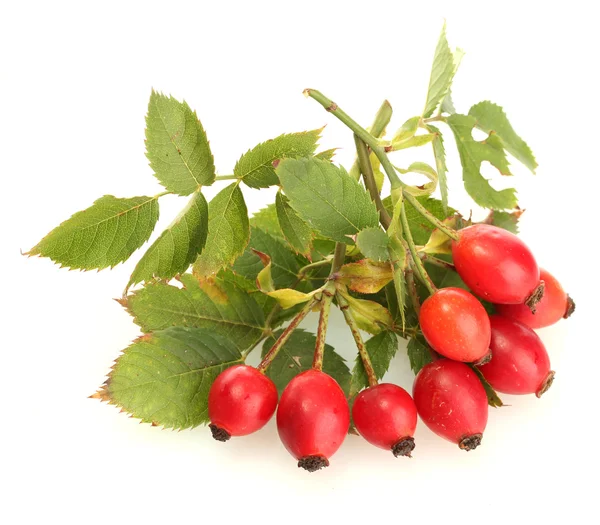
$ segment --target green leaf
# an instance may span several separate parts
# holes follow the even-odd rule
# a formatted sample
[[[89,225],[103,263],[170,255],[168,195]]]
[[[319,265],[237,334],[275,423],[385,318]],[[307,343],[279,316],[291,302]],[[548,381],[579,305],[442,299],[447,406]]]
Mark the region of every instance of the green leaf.
[[[377,226],[379,219],[377,209],[365,189],[344,170],[326,161],[311,158],[298,160],[290,159],[283,160],[277,169],[277,174],[293,209],[314,229],[327,238],[348,244],[352,242],[348,236],[358,233],[361,229]]]
[[[285,387],[297,374],[311,368],[316,342],[316,338],[314,334],[307,332],[302,329],[296,329],[279,352],[265,373],[274,381],[280,393]],[[350,385],[350,371],[345,361],[330,345],[326,344],[324,352],[323,371],[333,377],[347,395]],[[281,331],[277,331],[263,343],[262,356],[266,355],[277,339],[281,335]]]
[[[242,254],[249,240],[250,233],[247,209],[242,192],[236,182],[224,189],[213,198],[209,205],[208,234],[206,246],[194,264],[194,274],[202,278],[216,274],[220,269],[234,262],[237,257]]]
[[[414,162],[406,169],[397,168],[398,171],[403,174],[410,173],[417,173],[425,176],[430,181],[420,186],[407,186],[405,190],[415,196],[431,195],[437,187],[438,179],[437,171],[428,164],[423,162]]]
[[[379,263],[366,258],[357,262],[345,264],[340,269],[335,276],[336,281],[340,282],[346,285],[351,289],[360,293],[371,294],[378,292],[392,280],[393,276],[391,265],[387,262]]]
[[[452,98],[452,91],[449,87],[447,94],[443,99],[441,105],[441,113],[452,114],[456,112]],[[453,54],[453,58],[455,66],[454,76],[455,75],[465,53],[461,48],[457,48]]]
[[[338,148],[330,148],[332,149],[325,150],[315,154],[314,156],[319,159],[323,160],[332,161],[335,155]]]
[[[275,172],[275,168],[281,159],[307,157],[313,154],[317,146],[317,142],[320,137],[322,129],[282,135],[258,145],[243,155],[238,161],[234,168],[234,175],[240,179],[248,186],[254,188],[263,188],[279,184],[279,181]]]
[[[523,212],[523,210],[517,210],[513,212],[507,212],[495,210],[490,210],[491,219],[491,223],[495,226],[499,227],[511,232],[511,233],[518,234],[518,223],[519,219]]]
[[[429,347],[425,341],[420,336],[409,339],[407,350],[411,368],[416,375],[424,366],[432,361],[431,353]]]
[[[143,281],[148,281],[154,278],[169,279],[180,273],[184,273],[202,250],[206,241],[208,228],[208,206],[202,193],[198,190],[190,199],[186,206],[171,224],[158,238],[145,253],[134,269],[127,287]]]
[[[415,244],[420,245],[425,245],[430,237],[431,233],[434,229],[433,225],[422,216],[409,202],[405,201],[404,204],[408,222]],[[438,219],[443,220],[449,216],[453,215],[457,211],[452,208],[448,208],[447,212],[444,211],[444,207],[441,201],[434,198],[424,196],[416,198],[421,204]],[[383,202],[386,206],[392,203],[391,201]]]
[[[438,177],[438,182],[440,189],[443,209],[447,211],[448,205],[448,187],[446,174],[447,172],[447,168],[445,158],[446,157],[442,134],[439,129],[431,125],[427,127],[435,136],[432,143]]]
[[[293,249],[297,252],[306,256],[310,254],[313,234],[307,223],[299,217],[295,210],[289,204],[289,199],[279,191],[276,196],[276,207],[279,223],[284,236]]]
[[[339,289],[339,291],[348,303],[348,308],[355,320],[358,327],[362,330],[374,335],[378,334],[382,331],[392,329],[394,324],[393,319],[389,311],[382,305],[374,301],[362,299],[358,299]]]
[[[496,392],[493,388],[485,378],[479,368],[471,364],[469,365],[478,377],[482,384],[486,392],[488,400],[489,405],[496,408],[504,406],[504,404]]]
[[[200,186],[211,185],[215,179],[214,161],[205,132],[194,111],[192,111],[186,102],[181,102],[152,90],[146,120],[146,154],[155,175],[159,181],[167,190],[182,195],[188,195],[196,191]]]
[[[414,147],[419,147],[432,142],[435,137],[433,134],[422,134],[420,135],[416,135],[403,141],[393,142],[391,144],[391,151],[397,151],[406,149]]]
[[[259,257],[252,251],[253,249],[268,255],[271,259],[271,273],[276,288],[290,288],[297,282],[299,270],[308,263],[307,259],[292,252],[284,241],[265,232],[258,228],[252,228],[249,245],[244,254],[235,261],[232,269],[237,273],[254,281],[264,266]]]
[[[447,94],[450,88],[457,66],[455,62],[453,54],[449,46],[446,36],[446,26],[444,23],[435,52],[431,73],[426,103],[423,113],[423,117],[427,118],[431,116],[438,105]]]
[[[489,101],[483,101],[471,107],[468,114],[476,119],[476,126],[487,133],[494,133],[501,141],[504,148],[512,155],[521,162],[534,173],[538,165],[531,150],[524,140],[516,133],[509,122],[504,110],[499,106]]]
[[[243,363],[241,352],[230,339],[205,329],[177,327],[167,329],[140,337],[124,351],[115,363],[106,381],[92,397],[120,407],[126,412],[143,421],[168,428],[179,429],[191,428],[208,422],[208,396],[210,388],[217,375],[230,366]]]
[[[388,251],[389,243],[389,239],[386,233],[380,227],[375,227],[373,228],[367,228],[360,231],[357,236],[356,243],[361,252],[368,258],[378,262],[389,261],[389,255]]]
[[[206,329],[235,341],[238,347],[243,350],[249,348],[259,340],[265,328],[264,313],[252,296],[231,283],[206,281],[201,283],[191,274],[182,274],[180,278],[183,288],[160,283],[149,284],[120,301],[134,318],[134,322],[145,332],[160,330],[173,326],[186,326]]]
[[[77,213],[54,229],[26,254],[30,256],[37,255],[50,258],[62,267],[85,270],[111,268],[129,258],[133,252],[143,245],[151,235],[159,216],[159,209],[157,198],[144,196],[129,198],[117,198],[111,195],[106,195],[95,201],[91,207]]]
[[[502,147],[501,139],[494,134],[490,134],[487,139],[480,142],[473,139],[472,132],[477,123],[475,117],[468,115],[453,114],[447,118],[447,122],[454,134],[463,169],[463,180],[467,191],[476,203],[485,208],[500,209],[511,209],[516,207],[517,201],[514,189],[510,188],[498,191],[491,186],[488,180],[484,178],[480,171],[482,161],[488,161],[504,175],[511,175],[505,153]]]
[[[413,137],[417,131],[419,124],[422,118],[418,116],[417,117],[413,117],[404,122],[404,123],[401,127],[392,138],[392,142],[402,142],[407,140]]]
[[[284,237],[280,226],[275,203],[272,203],[255,213],[249,220],[251,227],[258,228],[272,235],[280,238]]]
[[[404,244],[401,217],[402,206],[406,204],[401,200],[396,203],[393,213],[392,220],[387,232],[390,241],[389,246],[389,254],[392,265],[394,286],[398,309],[401,318],[402,330],[404,330],[406,325],[406,297],[407,293],[406,286],[405,272],[407,265],[407,252]]]
[[[374,336],[365,343],[367,351],[370,357],[378,381],[384,376],[388,369],[391,361],[395,355],[398,347],[397,341],[397,337],[393,331],[384,331]],[[359,354],[356,358],[354,367],[352,373],[349,396],[353,397],[357,394],[364,388],[368,386],[368,378]]]

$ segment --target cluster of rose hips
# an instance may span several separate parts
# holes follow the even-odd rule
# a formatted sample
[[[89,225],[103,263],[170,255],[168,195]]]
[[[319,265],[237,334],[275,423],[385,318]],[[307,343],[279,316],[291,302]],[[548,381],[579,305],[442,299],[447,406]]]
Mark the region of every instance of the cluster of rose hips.
[[[496,391],[509,394],[535,394],[539,397],[550,387],[554,376],[546,349],[533,329],[549,326],[572,313],[574,304],[554,277],[539,267],[529,248],[516,236],[505,230],[486,224],[475,224],[457,232],[459,239],[452,242],[452,255],[456,271],[474,294],[494,304],[497,314],[490,316],[476,296],[461,288],[444,288],[437,290],[423,302],[419,312],[419,322],[423,335],[438,357],[420,370],[415,379],[412,398],[402,387],[391,384],[377,384],[365,389],[356,397],[352,409],[352,419],[358,433],[373,445],[392,451],[395,456],[410,456],[414,446],[414,435],[418,415],[433,432],[467,450],[475,449],[480,443],[488,419],[488,398],[482,383],[470,365],[477,366],[483,376]],[[280,438],[287,449],[298,461],[298,465],[312,472],[327,465],[346,437],[350,424],[350,410],[343,391],[334,379],[320,370],[312,369],[299,374],[285,388],[278,403],[277,388],[261,369],[240,365],[227,369],[217,377],[209,393],[209,413],[213,437],[224,442],[232,436],[247,435],[263,427],[277,410],[277,425]]]

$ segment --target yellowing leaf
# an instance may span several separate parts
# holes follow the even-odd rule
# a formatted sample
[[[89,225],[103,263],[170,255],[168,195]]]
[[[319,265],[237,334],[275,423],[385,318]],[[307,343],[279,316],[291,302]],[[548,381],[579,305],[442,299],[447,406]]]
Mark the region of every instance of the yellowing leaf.
[[[373,301],[355,298],[346,292],[339,290],[348,303],[348,307],[359,328],[372,334],[377,334],[384,330],[389,330],[394,326],[393,319],[389,311],[384,307],[378,303]]]
[[[351,289],[360,293],[370,294],[378,292],[388,283],[393,279],[393,275],[392,268],[389,262],[376,262],[369,259],[364,259],[355,263],[350,263],[343,265],[335,276],[336,280],[346,285]]]

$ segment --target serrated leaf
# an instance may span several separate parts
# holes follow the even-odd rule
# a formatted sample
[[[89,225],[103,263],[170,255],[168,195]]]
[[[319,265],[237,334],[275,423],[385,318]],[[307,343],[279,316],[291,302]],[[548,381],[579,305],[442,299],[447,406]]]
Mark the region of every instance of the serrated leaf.
[[[212,184],[215,179],[214,161],[206,134],[194,111],[185,103],[152,90],[146,120],[146,155],[157,179],[167,190],[182,195],[188,195],[196,191],[199,187]]]
[[[291,246],[297,253],[301,253],[305,256],[310,255],[313,235],[311,229],[305,221],[301,219],[294,209],[289,204],[289,199],[279,191],[276,196],[276,207],[279,223],[282,231],[285,238]]]
[[[396,203],[393,211],[392,220],[387,232],[389,239],[389,253],[393,274],[393,279],[398,309],[401,320],[402,330],[404,331],[406,324],[406,287],[405,272],[407,264],[407,254],[403,238],[403,232],[401,218],[402,207],[406,204],[401,200]]]
[[[332,149],[325,150],[315,154],[314,156],[322,160],[332,161],[338,149],[339,148],[330,148]]]
[[[404,204],[407,219],[415,244],[422,245],[426,244],[434,228],[409,202],[405,201]],[[453,215],[457,211],[449,207],[446,213],[441,201],[431,197],[423,197],[417,197],[418,202],[423,206],[438,219],[443,220],[449,216]],[[389,212],[393,214],[393,208],[391,204],[391,200],[389,197],[383,200],[384,205]]]
[[[398,348],[397,337],[393,331],[384,331],[370,338],[365,344],[368,353],[378,381],[384,376],[388,369],[391,361],[395,355]],[[368,378],[359,354],[357,355],[352,373],[349,396],[353,397],[357,394],[364,388],[368,386]]]
[[[496,191],[483,176],[480,170],[482,161],[488,161],[504,175],[511,175],[506,157],[500,139],[491,133],[486,140],[480,141],[473,140],[472,131],[477,122],[474,116],[454,114],[447,118],[447,122],[454,134],[463,169],[463,179],[466,190],[476,203],[483,207],[502,210],[515,208],[517,204],[515,189],[511,188]]]
[[[205,329],[178,327],[172,327],[167,329],[142,336],[124,351],[115,363],[106,381],[93,397],[117,406],[141,421],[168,428],[179,429],[191,428],[208,422],[208,396],[210,388],[217,375],[230,366],[243,363],[242,354],[231,339]]]
[[[478,367],[471,364],[468,364],[478,377],[482,384],[486,393],[488,400],[489,405],[496,408],[504,406],[504,404],[501,399],[493,388],[485,378]]]
[[[389,311],[382,305],[374,301],[362,299],[358,299],[340,289],[339,291],[348,303],[348,307],[358,327],[362,330],[374,335],[378,334],[382,331],[392,329],[394,324],[393,319]]]
[[[250,234],[248,214],[243,195],[237,183],[234,183],[221,191],[212,199],[209,205],[208,236],[205,248],[195,262],[193,269],[195,275],[201,278],[205,278],[214,275],[222,268],[234,262],[244,251],[249,240]]]
[[[442,134],[439,129],[431,125],[427,127],[435,136],[432,142],[433,150],[436,163],[436,169],[438,176],[438,183],[440,188],[441,198],[443,209],[447,211],[448,203],[448,187],[446,174],[447,172],[447,168],[445,158],[446,157]]]
[[[311,227],[327,238],[348,244],[352,242],[348,236],[358,233],[361,229],[378,226],[379,217],[377,210],[365,189],[344,170],[326,161],[313,158],[307,159],[286,159],[281,162],[277,170],[283,189],[288,198],[292,207]]]
[[[316,341],[315,335],[300,329],[296,329],[270,365],[266,373],[275,383],[280,393],[285,387],[297,374],[311,368],[312,364]],[[344,359],[330,345],[326,344],[324,352],[323,371],[333,377],[347,395],[350,385],[350,371]],[[278,331],[266,340],[263,345],[262,352],[263,357],[270,349],[282,332]]]
[[[265,329],[264,313],[253,297],[231,283],[226,282],[208,281],[201,283],[191,274],[184,274],[179,277],[185,288],[181,288],[161,283],[152,283],[129,295],[122,303],[134,318],[134,322],[145,332],[160,330],[173,326],[183,326],[209,329],[214,333],[235,340],[238,347],[243,350],[251,347],[262,335]]]
[[[489,223],[493,225],[504,229],[511,232],[511,233],[518,234],[518,223],[519,219],[523,212],[523,210],[518,210],[511,212],[507,212],[495,210],[490,210],[490,216],[491,220]]]
[[[337,281],[347,285],[350,289],[360,293],[371,294],[379,292],[388,283],[393,279],[393,274],[391,265],[387,262],[376,262],[369,259],[364,259],[360,261],[343,265],[334,277]]]
[[[240,179],[248,186],[254,188],[263,188],[280,184],[274,169],[280,159],[306,157],[312,155],[317,147],[317,142],[320,137],[321,129],[298,133],[284,134],[260,144],[247,152],[239,159],[234,168],[234,175]]]
[[[379,262],[389,261],[389,255],[388,251],[389,243],[389,239],[386,233],[379,227],[367,228],[360,231],[357,236],[356,241],[358,247],[363,254],[370,259]]]
[[[270,235],[283,238],[283,233],[281,229],[277,215],[276,204],[272,203],[256,212],[249,220],[251,228],[259,228]]]
[[[208,204],[199,189],[190,199],[188,203],[171,224],[148,249],[137,264],[132,274],[127,287],[144,281],[148,281],[154,278],[169,279],[180,273],[184,273],[202,250],[206,241],[208,229]]]
[[[446,26],[444,23],[436,48],[430,78],[426,103],[423,113],[424,118],[430,117],[440,102],[446,95],[451,85],[455,70],[455,65],[453,55],[448,43],[446,35]]]
[[[416,375],[427,363],[433,362],[430,350],[426,342],[420,338],[413,337],[409,340],[407,348],[408,355],[411,368]]]
[[[290,288],[297,282],[299,270],[308,263],[307,259],[292,252],[284,241],[265,232],[258,228],[252,228],[249,245],[244,254],[235,261],[232,269],[237,273],[254,281],[264,266],[260,259],[252,250],[257,250],[268,255],[271,259],[271,273],[276,288]]]
[[[456,112],[453,102],[452,97],[452,90],[450,86],[446,95],[443,99],[440,107],[442,108],[439,110],[443,113],[451,114]],[[453,58],[455,66],[454,75],[455,75],[465,53],[462,49],[458,48],[453,52]]]
[[[95,201],[91,207],[76,213],[50,232],[25,255],[47,257],[64,267],[85,270],[111,268],[129,258],[133,252],[143,245],[151,235],[159,216],[159,209],[157,198],[144,196],[129,198],[117,198],[111,195],[106,195]]]
[[[477,127],[487,133],[493,133],[500,138],[505,149],[534,173],[538,165],[532,152],[527,144],[514,130],[509,122],[504,110],[499,106],[489,101],[483,101],[471,107],[469,111],[469,115],[475,118]]]

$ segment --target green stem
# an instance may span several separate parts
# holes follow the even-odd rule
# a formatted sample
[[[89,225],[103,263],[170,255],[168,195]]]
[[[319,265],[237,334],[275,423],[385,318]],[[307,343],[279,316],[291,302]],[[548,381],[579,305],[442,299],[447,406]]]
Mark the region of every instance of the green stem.
[[[323,291],[321,302],[320,315],[318,325],[315,350],[312,366],[313,369],[320,371],[322,370],[325,344],[330,309],[335,289],[331,281]]]
[[[338,293],[336,296],[339,306],[351,331],[360,355],[365,371],[367,375],[368,381],[370,387],[374,386],[378,384],[377,378],[369,355],[361,335],[357,324],[349,309],[349,305],[342,295]]]
[[[298,275],[299,277],[303,277],[306,273],[314,269],[331,264],[331,260],[330,258],[326,258],[326,259],[309,264],[303,267],[299,270]]]
[[[423,283],[427,288],[430,294],[434,294],[437,289],[429,277],[418,254],[409,226],[406,214],[404,203],[402,203],[401,210],[401,220],[403,229],[403,233],[408,245],[414,264],[416,270]]]
[[[385,99],[376,114],[373,122],[369,129],[370,134],[374,137],[379,139],[384,134],[385,130],[391,119],[392,113],[392,108],[390,103]],[[349,174],[357,181],[360,175],[359,168],[359,162],[357,158],[349,172]]]
[[[346,244],[338,242],[335,246],[334,257],[332,263],[330,277],[332,277],[335,273],[339,271],[345,260],[346,248]]]
[[[154,199],[157,199],[163,196],[173,194],[173,192],[169,191],[163,191],[153,196]]]
[[[434,226],[456,242],[459,238],[456,230],[448,227],[430,212],[419,202],[417,198],[404,189],[403,192],[403,196],[416,210],[420,214]]]
[[[418,315],[420,311],[420,303],[417,290],[416,285],[414,278],[414,274],[412,268],[408,268],[405,272],[406,279],[407,283],[408,292],[411,302],[416,313]]]
[[[342,110],[338,105],[318,91],[313,89],[305,89],[304,94],[312,98],[318,102],[328,111],[350,128],[360,139],[368,145],[379,160],[390,181],[392,190],[404,187],[395,170],[388,158],[383,147],[380,146],[378,139],[373,136]]]
[[[231,174],[232,175],[224,175],[216,176],[215,181],[237,180],[239,177],[235,175]]]
[[[422,119],[422,122],[425,124],[433,122],[438,122],[442,121],[445,122],[446,120],[446,118],[441,115],[441,113],[435,116],[430,118]]]
[[[293,332],[309,313],[316,302],[316,300],[310,300],[304,307],[292,320],[282,333],[257,367],[257,368],[261,373],[265,373],[267,369],[275,358],[280,350],[287,341]]]
[[[365,184],[371,196],[371,199],[375,202],[378,212],[379,212],[380,222],[387,231],[391,223],[391,219],[381,200],[381,199],[374,176],[372,165],[370,161],[369,154],[366,144],[356,135],[354,135],[358,158],[360,173],[362,173]]]
[[[449,262],[443,260],[431,255],[424,252],[419,252],[419,256],[423,261],[447,270],[456,271],[455,265]]]

